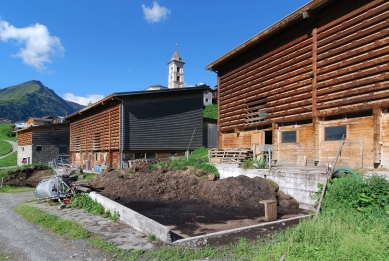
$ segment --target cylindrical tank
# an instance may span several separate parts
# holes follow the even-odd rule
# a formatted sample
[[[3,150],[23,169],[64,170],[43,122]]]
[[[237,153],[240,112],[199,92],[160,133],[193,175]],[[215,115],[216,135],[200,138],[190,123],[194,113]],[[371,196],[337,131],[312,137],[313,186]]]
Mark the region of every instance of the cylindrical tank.
[[[59,195],[58,188],[59,184],[59,180],[58,177],[53,177],[53,178],[43,181],[38,184],[34,193],[37,198],[47,198],[58,197]]]

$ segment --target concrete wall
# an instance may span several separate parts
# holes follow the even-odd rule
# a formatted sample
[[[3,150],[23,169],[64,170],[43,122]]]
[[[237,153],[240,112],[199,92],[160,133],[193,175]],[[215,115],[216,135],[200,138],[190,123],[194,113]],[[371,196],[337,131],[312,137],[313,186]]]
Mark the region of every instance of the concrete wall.
[[[311,196],[318,191],[318,183],[324,183],[326,178],[325,173],[325,168],[274,168],[270,170],[264,169],[252,169],[246,170],[239,168],[238,169],[236,164],[215,164],[215,166],[218,170],[221,178],[235,177],[241,175],[245,175],[251,178],[256,177],[260,177],[270,179],[278,184],[280,190],[296,199],[300,204],[300,208],[312,210],[316,200],[311,199]]]
[[[32,152],[32,145],[28,145],[24,146],[18,146],[17,157],[17,164],[18,166],[26,164],[28,164],[28,157],[29,159],[30,157],[30,162],[31,164]],[[23,159],[26,159],[27,161],[24,163],[23,164]]]
[[[147,235],[152,234],[162,241],[166,243],[171,243],[170,229],[169,228],[130,209],[118,203],[98,194],[92,191],[89,195],[91,198],[101,204],[104,208],[112,213],[117,212],[120,216],[120,220],[126,224],[143,233]]]

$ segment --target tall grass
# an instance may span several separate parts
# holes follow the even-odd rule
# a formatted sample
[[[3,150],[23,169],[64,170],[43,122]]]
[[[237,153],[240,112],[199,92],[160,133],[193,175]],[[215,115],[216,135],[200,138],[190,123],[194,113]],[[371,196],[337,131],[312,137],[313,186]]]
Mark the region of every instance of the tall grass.
[[[12,151],[12,147],[11,144],[3,140],[0,140],[0,156],[6,155],[7,154],[11,152]]]

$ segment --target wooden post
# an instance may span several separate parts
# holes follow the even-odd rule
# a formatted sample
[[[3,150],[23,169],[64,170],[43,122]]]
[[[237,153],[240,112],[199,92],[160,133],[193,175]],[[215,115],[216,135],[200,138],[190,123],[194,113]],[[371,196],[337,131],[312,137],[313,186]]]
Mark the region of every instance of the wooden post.
[[[312,116],[315,117],[317,113],[317,106],[316,102],[317,94],[316,95],[317,87],[317,28],[314,28],[312,32],[312,70],[311,74],[312,80]]]
[[[258,202],[261,204],[264,204],[265,208],[265,221],[273,221],[277,220],[277,201],[275,200],[263,200]]]

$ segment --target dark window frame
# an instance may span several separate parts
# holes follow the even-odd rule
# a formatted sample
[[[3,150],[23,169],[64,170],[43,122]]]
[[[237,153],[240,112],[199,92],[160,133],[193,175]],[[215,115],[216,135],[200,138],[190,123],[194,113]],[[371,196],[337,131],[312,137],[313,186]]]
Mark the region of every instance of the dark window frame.
[[[295,130],[293,131],[282,131],[281,134],[281,143],[297,143],[297,131]]]
[[[342,138],[346,139],[347,135],[347,126],[345,125],[341,125],[339,126],[325,127],[324,130],[324,141],[333,141],[342,140]]]

